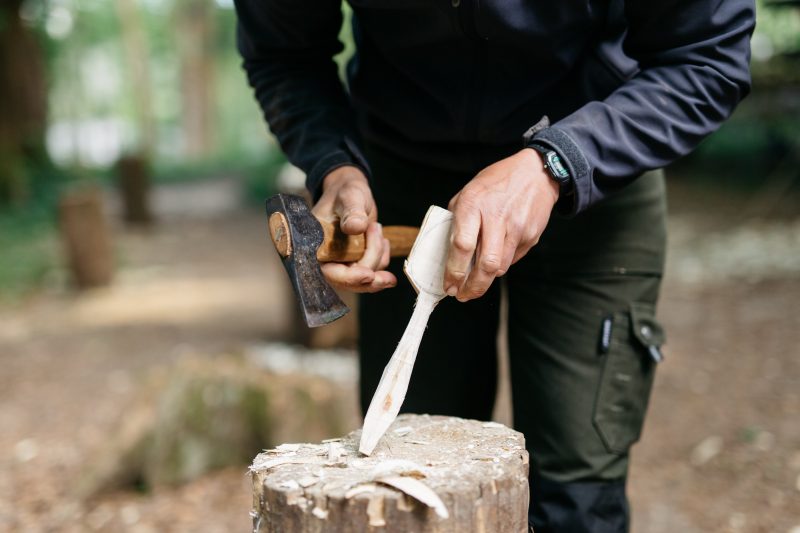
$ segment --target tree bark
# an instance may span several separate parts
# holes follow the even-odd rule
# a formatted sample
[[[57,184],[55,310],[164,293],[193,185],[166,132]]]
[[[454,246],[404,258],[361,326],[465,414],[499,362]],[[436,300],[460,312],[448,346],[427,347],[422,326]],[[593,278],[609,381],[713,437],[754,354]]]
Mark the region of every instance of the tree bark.
[[[357,453],[360,431],[323,444],[284,445],[259,455],[251,467],[254,490],[254,533],[365,533],[379,531],[386,533],[416,532],[421,533],[523,533],[527,531],[528,487],[528,457],[522,435],[502,425],[448,417],[421,415],[402,415],[394,423],[371,456],[365,457]]]
[[[122,43],[124,48],[128,79],[133,94],[139,138],[139,150],[148,161],[152,156],[157,140],[157,134],[152,101],[153,101],[149,67],[149,49],[146,34],[137,5],[135,0],[116,0],[115,4],[120,23]]]
[[[102,208],[102,196],[100,191],[95,188],[67,193],[61,198],[59,205],[59,223],[70,272],[74,284],[81,289],[104,286],[110,284],[113,273],[113,253],[110,234]]]
[[[185,155],[192,160],[208,156],[213,148],[214,41],[214,4],[212,0],[178,0],[176,8],[178,49],[180,57],[180,65],[183,111],[181,116],[183,129]]]
[[[121,158],[117,164],[118,186],[123,207],[125,221],[131,225],[146,226],[153,222],[153,217],[149,202],[150,184],[150,177],[148,163],[145,157],[141,155],[137,156],[132,155]]]
[[[30,29],[24,25],[20,15],[21,0],[5,0],[0,3],[0,203],[20,203],[26,198],[28,186],[26,172],[26,163],[43,157],[43,141],[46,122],[47,106],[43,59],[40,46]]]

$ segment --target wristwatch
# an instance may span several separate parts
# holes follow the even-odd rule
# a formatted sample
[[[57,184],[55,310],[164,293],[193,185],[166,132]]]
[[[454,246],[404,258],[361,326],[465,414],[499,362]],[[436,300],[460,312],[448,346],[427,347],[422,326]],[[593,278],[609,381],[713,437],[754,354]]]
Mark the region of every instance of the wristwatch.
[[[565,195],[572,192],[573,183],[569,171],[562,161],[558,154],[553,150],[537,144],[531,144],[527,146],[533,149],[541,154],[545,169],[548,173],[559,185],[561,195]]]

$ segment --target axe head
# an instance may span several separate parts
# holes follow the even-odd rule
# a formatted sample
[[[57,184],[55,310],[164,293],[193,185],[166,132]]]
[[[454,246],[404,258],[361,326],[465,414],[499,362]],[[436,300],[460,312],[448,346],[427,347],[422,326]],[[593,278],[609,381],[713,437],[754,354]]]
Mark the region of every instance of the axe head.
[[[323,231],[319,222],[312,214],[304,199],[296,195],[278,194],[268,199],[266,205],[271,237],[291,281],[306,323],[310,327],[322,326],[336,320],[348,312],[349,308],[344,304],[323,276],[317,256],[317,250],[323,241]]]

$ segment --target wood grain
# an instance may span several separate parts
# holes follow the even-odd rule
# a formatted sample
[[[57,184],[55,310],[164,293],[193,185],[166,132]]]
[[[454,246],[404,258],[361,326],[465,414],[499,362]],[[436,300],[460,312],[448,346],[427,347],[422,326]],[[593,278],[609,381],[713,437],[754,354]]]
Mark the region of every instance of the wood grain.
[[[359,430],[327,443],[284,445],[259,455],[252,464],[254,533],[409,533],[526,533],[529,496],[528,479],[529,460],[522,434],[497,423],[427,415],[401,415],[390,428],[386,437],[373,455],[365,458],[358,454]]]
[[[317,252],[317,259],[321,262],[350,262],[357,261],[363,256],[365,248],[365,235],[347,235],[341,231],[338,220],[320,220],[324,235],[323,242]],[[407,226],[383,226],[383,235],[390,241],[391,257],[404,257],[408,255],[418,234],[419,228]]]

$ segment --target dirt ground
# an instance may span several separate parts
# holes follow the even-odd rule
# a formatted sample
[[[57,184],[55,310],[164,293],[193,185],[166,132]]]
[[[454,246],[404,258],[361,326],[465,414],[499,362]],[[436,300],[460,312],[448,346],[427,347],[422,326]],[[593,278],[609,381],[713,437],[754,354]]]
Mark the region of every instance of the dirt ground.
[[[58,277],[42,291],[17,304],[0,310],[0,531],[35,533],[47,531],[214,532],[249,531],[251,493],[244,466],[212,473],[182,487],[159,489],[153,493],[119,492],[83,503],[75,497],[74,484],[118,426],[146,375],[188,356],[211,357],[282,336],[288,327],[288,282],[268,245],[262,213],[240,207],[236,182],[223,181],[158,189],[156,203],[161,222],[149,232],[116,229],[120,268],[113,287],[80,295],[69,292]],[[670,257],[659,313],[668,333],[665,362],[660,367],[642,441],[634,449],[629,493],[633,503],[633,532],[800,532],[800,211],[778,218],[751,218],[747,198],[729,197],[704,202],[701,191],[673,187]]]

